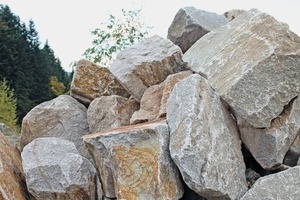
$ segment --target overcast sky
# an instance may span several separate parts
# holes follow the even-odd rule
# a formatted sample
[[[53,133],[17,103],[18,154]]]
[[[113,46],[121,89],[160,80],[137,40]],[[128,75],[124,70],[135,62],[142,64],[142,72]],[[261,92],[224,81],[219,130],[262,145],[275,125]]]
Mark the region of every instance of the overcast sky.
[[[171,1],[157,0],[76,0],[72,1],[64,0],[0,0],[0,3],[7,5],[11,8],[12,12],[20,17],[22,21],[27,23],[29,19],[33,20],[40,37],[40,41],[45,42],[46,38],[57,56],[61,61],[63,68],[67,71],[71,71],[69,64],[82,58],[82,55],[87,48],[91,47],[91,42],[93,38],[90,31],[98,27],[100,23],[106,21],[109,13],[118,14],[122,8],[127,9],[135,9],[142,8],[143,16],[147,25],[153,27],[149,36],[156,34],[166,38],[168,29],[175,15],[180,8],[187,6],[191,6],[200,9],[221,14],[231,9],[247,9],[256,8],[273,16],[280,21],[285,22],[289,25],[291,30],[300,35],[300,0],[203,0],[173,0]]]

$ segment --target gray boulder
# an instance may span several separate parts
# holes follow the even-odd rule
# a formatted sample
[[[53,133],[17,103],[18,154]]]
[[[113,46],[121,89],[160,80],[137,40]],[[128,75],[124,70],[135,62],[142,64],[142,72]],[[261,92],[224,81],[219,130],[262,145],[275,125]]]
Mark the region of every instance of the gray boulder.
[[[160,121],[153,123],[149,123],[123,127],[116,129],[82,137],[94,158],[96,165],[101,176],[101,180],[105,196],[110,198],[117,197],[117,199],[146,199],[176,200],[182,197],[184,191],[179,173],[170,156],[169,149],[169,128],[165,121]]]
[[[155,34],[154,36],[147,38],[140,42],[122,51],[118,54],[116,59],[111,65],[110,70],[118,79],[121,83],[134,98],[135,98],[139,103],[145,90],[149,87],[160,83],[164,81],[168,75],[182,71],[187,69],[186,64],[182,60],[182,51],[178,46],[173,44],[170,40],[163,38]]]
[[[264,169],[268,170],[272,170],[280,167],[283,162],[285,156],[288,151],[293,143],[300,132],[300,99],[296,98],[291,101],[286,107],[285,105],[283,112],[276,118],[272,120],[271,127],[267,128],[255,128],[247,123],[246,121],[238,121],[241,138],[246,147],[249,149],[253,156],[256,160]]]
[[[212,30],[220,26],[227,24],[228,20],[222,15],[218,15],[218,14],[197,9],[193,7],[184,7],[179,10],[176,14],[168,30],[168,34],[167,38],[171,40],[175,44],[181,48],[183,53],[184,53],[200,38]]]
[[[39,138],[34,140],[25,147],[21,155],[24,170],[26,177],[27,187],[36,200],[63,200],[67,199],[78,200],[91,200],[102,199],[102,194],[101,185],[96,170],[90,161],[80,155],[75,146],[72,142],[66,140],[55,138]]]
[[[241,143],[238,134],[235,122],[225,106],[221,102],[220,98],[209,85],[206,79],[197,74],[193,74],[187,78],[180,81],[176,84],[171,94],[167,103],[167,120],[170,127],[170,150],[171,156],[180,171],[184,181],[189,187],[200,195],[209,199],[239,199],[247,190],[247,186],[245,174],[245,167],[241,150]]]
[[[287,199],[294,200],[299,199],[299,195],[300,189],[299,190],[300,182],[300,166],[297,166],[278,173],[273,174],[259,178],[252,187],[241,199],[242,200],[256,200],[261,199],[276,200]]]
[[[139,104],[133,99],[129,99],[115,95],[110,96],[103,96],[99,98],[94,99],[90,105],[87,111],[87,118],[89,126],[91,133],[94,133],[109,129],[115,128],[126,125],[130,125],[130,119],[133,113],[139,108]]]
[[[30,142],[37,138],[44,137],[55,137],[72,141],[76,146],[79,152],[84,156],[90,158],[90,156],[81,138],[83,135],[90,134],[89,128],[87,120],[87,110],[84,106],[71,96],[67,95],[62,95],[52,100],[47,101],[33,108],[23,119],[22,123],[21,138],[20,143],[21,151]]]
[[[288,26],[276,20],[271,16],[254,9],[249,10],[224,26],[215,29],[198,40],[184,55],[183,59],[190,64],[191,69],[195,72],[199,73],[208,78],[209,82],[212,86],[231,107],[236,117],[244,119],[251,125],[256,128],[266,128],[271,126],[272,120],[279,116],[285,106],[300,93],[300,38],[294,33],[289,30]]]

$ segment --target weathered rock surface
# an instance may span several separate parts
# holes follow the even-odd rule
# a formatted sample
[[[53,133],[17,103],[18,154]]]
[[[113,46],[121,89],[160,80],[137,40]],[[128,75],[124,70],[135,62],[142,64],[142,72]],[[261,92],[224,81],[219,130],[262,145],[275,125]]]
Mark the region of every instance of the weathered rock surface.
[[[134,98],[135,98],[139,103],[145,90],[149,87],[160,83],[164,81],[168,75],[182,71],[187,69],[186,63],[182,62],[182,51],[178,46],[173,44],[170,40],[163,38],[155,34],[154,36],[147,38],[140,42],[120,52],[117,56],[116,60],[111,64],[110,70],[118,79],[121,83]]]
[[[230,22],[226,25],[213,30],[197,41],[184,55],[183,59],[190,64],[192,70],[207,77],[212,86],[230,106],[234,111],[236,116],[244,119],[255,128],[263,128],[270,127],[272,120],[276,118],[282,111],[284,106],[300,93],[300,38],[295,34],[289,30],[287,26],[277,21],[271,16],[255,9],[251,9]]]
[[[80,155],[73,143],[67,140],[55,138],[39,138],[34,140],[25,147],[21,155],[22,157],[23,165],[26,176],[26,180],[29,191],[37,200],[63,200],[67,199],[78,200],[91,200],[102,199],[102,194],[101,185],[98,178],[96,170],[90,161]]]
[[[98,97],[104,96],[117,95],[127,98],[130,96],[129,94],[112,74],[108,68],[99,66],[87,60],[82,59],[77,62],[76,68],[71,85],[70,92],[71,96],[75,98],[79,101],[86,105],[88,105],[94,99]]]
[[[17,149],[13,147],[13,146],[0,132],[0,200],[29,200],[30,198],[27,189],[20,155]]]
[[[183,71],[181,72],[169,75],[166,79],[166,80],[159,84],[158,85],[154,85],[146,89],[141,100],[140,105],[140,110],[135,112],[130,120],[130,124],[135,124],[145,122],[152,122],[157,120],[160,118],[164,118],[166,115],[166,107],[167,101],[172,90],[177,82],[183,79],[192,74],[192,71]]]
[[[167,120],[170,127],[170,150],[171,156],[175,163],[178,167],[185,182],[189,187],[200,195],[209,199],[239,199],[247,191],[247,187],[245,175],[245,163],[244,165],[241,149],[241,143],[238,134],[235,122],[221,101],[219,96],[213,90],[209,85],[206,79],[197,74],[193,74],[187,78],[177,83],[174,88],[169,98],[167,105]]]
[[[266,199],[270,200],[289,199],[294,200],[299,199],[300,173],[300,166],[297,166],[278,173],[262,177],[256,181],[252,188],[240,199],[243,200],[251,200]]]
[[[174,74],[168,76],[164,82],[164,87],[160,104],[159,117],[165,117],[166,115],[166,111],[167,101],[176,83],[192,74],[192,71],[188,70],[190,71],[184,71]]]
[[[132,115],[135,111],[139,109],[139,104],[134,100],[115,95],[110,96],[103,96],[92,101],[87,111],[87,118],[89,126],[91,133],[99,132],[104,130],[118,127],[130,124],[130,119]]]
[[[41,137],[55,137],[64,139],[69,140],[73,142],[80,153],[85,157],[90,158],[90,156],[81,138],[83,135],[90,134],[89,128],[87,120],[87,109],[75,99],[68,95],[62,95],[50,101],[47,101],[35,107],[23,118],[20,144],[21,150],[29,143],[35,139]]]
[[[224,15],[224,16],[230,21],[234,20],[235,18],[248,11],[240,9],[232,9],[230,10],[225,12]]]
[[[285,156],[284,160],[284,164],[289,166],[293,166],[292,167],[297,165],[298,160],[300,156],[300,135],[297,137],[296,138],[294,142]]]
[[[184,7],[179,10],[175,16],[173,20],[171,25],[168,30],[168,34],[167,38],[171,40],[175,44],[181,48],[183,53],[187,51],[197,40],[207,33],[216,28],[223,25],[227,24],[228,20],[222,15],[218,15],[218,14],[197,9],[193,7]]]
[[[284,109],[282,113],[275,119],[272,122],[271,127],[262,129],[257,129],[250,125],[245,122],[237,122],[240,124],[239,129],[241,134],[241,138],[246,147],[249,149],[253,156],[257,161],[263,168],[268,170],[275,169],[281,165],[286,154],[290,147],[293,143],[300,132],[300,99],[296,98],[291,101]]]
[[[159,122],[123,127],[105,132],[84,136],[83,138],[91,153],[94,159],[101,177],[101,180],[105,196],[112,198],[116,195],[117,199],[173,199],[179,199],[183,193],[183,187],[181,182],[179,173],[169,154],[169,131],[168,126],[164,120]]]
[[[140,110],[136,111],[132,116],[130,120],[130,124],[135,124],[145,122],[150,122],[155,121],[158,117],[160,109],[162,96],[163,95],[163,91],[165,84],[164,82],[161,83],[157,85],[154,85],[146,89],[141,100],[140,105]]]
[[[4,123],[0,123],[0,133],[2,133],[9,141],[13,146],[19,149],[20,149],[20,136],[13,130],[5,124]]]

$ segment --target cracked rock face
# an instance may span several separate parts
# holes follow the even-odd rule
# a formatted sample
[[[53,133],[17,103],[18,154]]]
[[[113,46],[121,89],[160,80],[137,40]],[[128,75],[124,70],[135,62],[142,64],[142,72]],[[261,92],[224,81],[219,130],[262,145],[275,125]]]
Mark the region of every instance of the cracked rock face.
[[[291,101],[284,109],[280,115],[275,119],[271,122],[271,127],[262,129],[258,129],[248,124],[244,121],[238,121],[242,141],[250,151],[259,164],[265,169],[270,170],[280,167],[287,152],[296,139],[300,132],[300,99],[296,98]]]
[[[181,48],[183,53],[187,51],[198,39],[212,30],[220,26],[227,24],[228,20],[222,15],[218,15],[218,14],[197,9],[193,7],[184,7],[179,10],[175,16],[168,30],[168,34],[167,38],[171,40],[175,44]]]
[[[241,143],[238,134],[235,122],[221,101],[219,96],[209,85],[206,79],[197,74],[193,74],[187,78],[177,83],[172,91],[167,104],[167,120],[170,127],[170,150],[171,156],[180,171],[184,181],[189,187],[200,195],[209,199],[239,199],[247,190],[247,185],[245,175],[245,167],[241,150]]]
[[[84,106],[71,96],[67,95],[60,95],[60,96],[50,101],[47,101],[35,107],[23,118],[22,125],[20,144],[21,150],[29,143],[35,139],[41,137],[55,137],[64,139],[72,141],[76,146],[79,152],[84,156],[91,159],[89,154],[81,138],[83,135],[90,134],[89,128],[87,120],[87,110]]]
[[[259,178],[252,187],[241,199],[242,200],[249,200],[268,199],[272,200],[279,199],[289,199],[294,200],[299,199],[300,171],[300,166],[297,166],[278,173]]]
[[[100,174],[104,193],[106,197],[121,199],[146,199],[176,200],[181,198],[184,192],[179,173],[170,156],[169,150],[169,128],[165,121],[160,121],[153,123],[149,123],[122,127],[104,132],[88,135],[83,137],[84,140],[94,158],[97,167]]]
[[[102,199],[102,192],[101,187],[96,170],[90,161],[80,155],[75,146],[72,142],[66,140],[55,138],[39,138],[34,140],[25,147],[21,155],[28,188],[30,193],[34,196],[36,200],[63,200],[68,199],[81,200],[85,199],[90,200]]]
[[[120,52],[117,56],[116,60],[111,64],[110,70],[117,78],[120,82],[139,103],[145,90],[149,87],[160,83],[164,81],[168,75],[182,71],[187,69],[186,64],[182,60],[182,51],[178,46],[173,44],[170,40],[163,38],[155,34],[153,37],[147,38],[140,42]]]
[[[89,105],[92,100],[98,97],[104,96],[117,95],[127,98],[131,95],[123,88],[123,87],[115,77],[111,73],[108,68],[99,66],[87,60],[81,59],[83,60],[78,61],[76,65],[76,69],[72,81],[70,91],[70,95],[85,105]]]
[[[271,126],[272,120],[278,116],[282,111],[284,106],[300,93],[300,39],[297,35],[290,31],[286,25],[277,21],[271,16],[254,9],[244,13],[224,26],[215,29],[198,40],[184,55],[183,59],[190,64],[191,69],[195,72],[199,73],[208,78],[209,82],[212,86],[230,106],[234,112],[237,118],[242,118],[255,128],[267,128]]]

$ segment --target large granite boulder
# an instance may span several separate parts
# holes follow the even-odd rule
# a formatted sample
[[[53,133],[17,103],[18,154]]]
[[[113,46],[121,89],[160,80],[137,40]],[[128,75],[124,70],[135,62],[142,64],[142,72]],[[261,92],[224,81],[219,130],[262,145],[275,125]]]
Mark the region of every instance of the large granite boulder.
[[[206,79],[197,74],[193,74],[187,78],[177,83],[172,91],[167,104],[167,120],[170,127],[170,150],[171,156],[180,171],[184,181],[189,187],[200,195],[209,199],[239,199],[247,190],[247,186],[245,174],[245,167],[241,150],[241,144],[235,122],[225,106],[222,103],[219,96],[209,85]]]
[[[272,120],[271,127],[261,129],[255,128],[246,122],[242,122],[238,121],[240,125],[239,128],[241,134],[241,138],[246,147],[249,149],[253,156],[256,160],[264,169],[271,170],[280,167],[283,162],[285,156],[288,151],[293,143],[300,132],[300,99],[296,98],[291,101],[286,107],[285,105],[283,112],[276,118]]]
[[[154,36],[147,38],[140,42],[122,51],[118,54],[116,59],[111,65],[110,70],[118,79],[121,83],[134,98],[135,98],[139,103],[145,90],[149,87],[160,83],[164,81],[168,75],[182,71],[187,69],[186,64],[182,60],[182,51],[178,46],[173,44],[170,40],[163,38],[155,34]]]
[[[98,97],[104,96],[117,95],[127,98],[130,96],[129,94],[123,87],[119,82],[106,67],[102,67],[94,63],[87,60],[82,59],[77,62],[71,85],[70,92],[71,96],[75,98],[79,101],[86,105],[88,105],[94,99]]]
[[[294,200],[299,199],[300,173],[300,166],[297,166],[278,173],[259,178],[252,187],[241,199],[242,200],[252,200],[265,199],[272,200],[287,199]]]
[[[179,173],[170,156],[169,149],[169,128],[165,121],[128,126],[99,133],[85,136],[83,138],[94,159],[101,177],[101,180],[105,196],[110,198],[117,197],[117,199],[149,199],[176,200],[182,197],[184,191]]]
[[[89,106],[87,113],[87,117],[89,126],[91,133],[96,133],[108,129],[115,128],[126,125],[130,125],[130,119],[132,115],[135,111],[139,109],[139,104],[133,99],[129,99],[115,95],[110,96],[103,96],[99,98],[94,99]]]
[[[21,151],[30,142],[37,138],[44,137],[55,137],[72,141],[76,146],[79,152],[84,156],[90,158],[90,156],[81,138],[83,135],[90,134],[89,128],[87,120],[87,110],[85,106],[80,103],[72,97],[68,95],[62,95],[52,100],[47,101],[33,108],[23,119],[22,123],[21,138],[20,143]]]
[[[175,44],[181,48],[183,53],[184,53],[200,38],[212,30],[220,26],[224,25],[228,23],[228,21],[225,16],[216,14],[216,13],[209,12],[202,10],[197,9],[193,7],[184,7],[179,10],[176,14],[168,30],[168,34],[167,38],[171,40]]]
[[[20,155],[17,149],[7,140],[5,136],[0,133],[0,200],[29,200],[30,198],[27,188],[24,174]]]
[[[295,34],[289,30],[288,26],[279,22],[269,15],[261,12],[255,9],[251,9],[230,22],[226,25],[213,30],[197,41],[184,55],[183,59],[190,64],[191,69],[195,72],[199,73],[208,78],[211,85],[231,107],[236,117],[241,118],[251,125],[256,128],[264,128],[271,127],[271,121],[280,115],[286,105],[300,93],[300,38]]]
[[[73,143],[67,140],[55,138],[39,138],[34,140],[25,147],[21,155],[24,169],[26,176],[26,180],[29,192],[33,195],[36,200],[63,200],[67,199],[78,200],[98,200],[102,199],[102,194],[101,185],[95,168],[90,161],[80,155]]]

